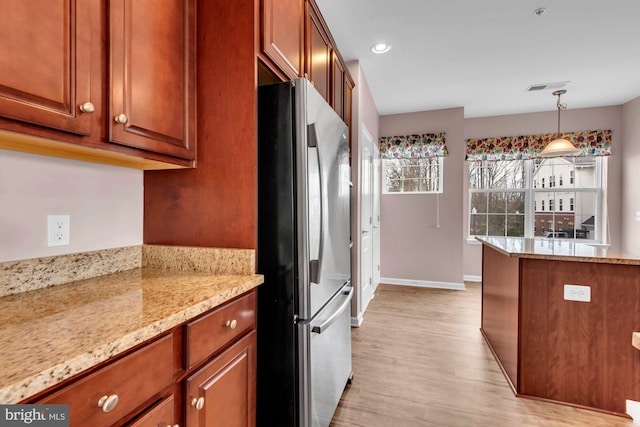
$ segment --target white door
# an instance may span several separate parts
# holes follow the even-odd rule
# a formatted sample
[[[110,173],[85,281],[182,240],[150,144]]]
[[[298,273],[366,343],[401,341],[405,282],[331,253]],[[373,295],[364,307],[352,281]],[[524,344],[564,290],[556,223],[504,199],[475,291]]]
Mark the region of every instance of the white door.
[[[373,141],[370,134],[364,125],[362,125],[362,131],[363,137],[361,143],[361,213],[360,222],[361,226],[360,253],[360,264],[361,266],[360,277],[362,293],[361,296],[362,312],[363,314],[373,296],[373,219],[372,215],[373,195]]]
[[[373,148],[372,181],[372,253],[372,267],[373,271],[372,278],[372,292],[374,293],[380,281],[381,274],[380,269],[380,205],[381,183],[380,177],[381,165],[378,145],[374,143]]]

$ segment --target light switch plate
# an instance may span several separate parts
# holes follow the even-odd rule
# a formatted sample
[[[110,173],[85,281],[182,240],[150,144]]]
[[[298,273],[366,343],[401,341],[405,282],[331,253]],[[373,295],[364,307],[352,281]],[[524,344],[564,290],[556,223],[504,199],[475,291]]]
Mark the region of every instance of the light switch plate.
[[[590,286],[564,284],[564,299],[570,301],[591,302],[591,295]]]

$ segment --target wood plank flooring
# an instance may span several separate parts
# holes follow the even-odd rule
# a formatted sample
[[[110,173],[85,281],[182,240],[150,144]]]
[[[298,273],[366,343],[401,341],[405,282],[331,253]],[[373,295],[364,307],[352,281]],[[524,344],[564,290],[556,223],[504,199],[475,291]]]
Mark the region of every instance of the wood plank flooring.
[[[634,425],[630,419],[556,404],[515,397],[480,334],[481,284],[467,282],[467,291],[456,291],[385,285],[380,285],[365,314],[362,328],[352,328],[354,381],[344,392],[331,426],[336,427],[411,427],[415,426],[462,427],[534,426],[539,427],[617,427]]]

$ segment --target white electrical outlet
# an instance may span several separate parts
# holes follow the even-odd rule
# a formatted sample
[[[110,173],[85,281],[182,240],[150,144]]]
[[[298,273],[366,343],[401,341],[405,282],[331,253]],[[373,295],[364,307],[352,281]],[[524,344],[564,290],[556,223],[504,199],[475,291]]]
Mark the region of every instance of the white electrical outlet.
[[[626,400],[626,413],[630,416],[632,417],[634,426],[635,425],[640,425],[640,402],[635,401],[631,400]]]
[[[564,299],[571,301],[590,302],[591,298],[590,286],[576,285],[564,284]]]
[[[70,215],[48,215],[48,246],[62,246],[70,244]]]

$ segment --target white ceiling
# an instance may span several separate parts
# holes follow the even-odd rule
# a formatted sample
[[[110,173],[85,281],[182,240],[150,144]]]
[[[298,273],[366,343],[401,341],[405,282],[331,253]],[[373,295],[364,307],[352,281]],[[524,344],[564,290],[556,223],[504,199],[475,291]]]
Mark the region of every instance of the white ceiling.
[[[529,85],[568,81],[562,100],[570,109],[623,104],[640,95],[640,0],[342,0],[316,0],[345,61],[358,60],[372,93],[379,115],[460,107],[465,107],[465,118],[555,110],[556,97],[551,94],[552,90],[526,92]],[[369,50],[372,44],[384,40],[392,45],[392,50],[385,55],[375,55]],[[534,12],[539,7],[546,7],[546,12],[538,17]]]

